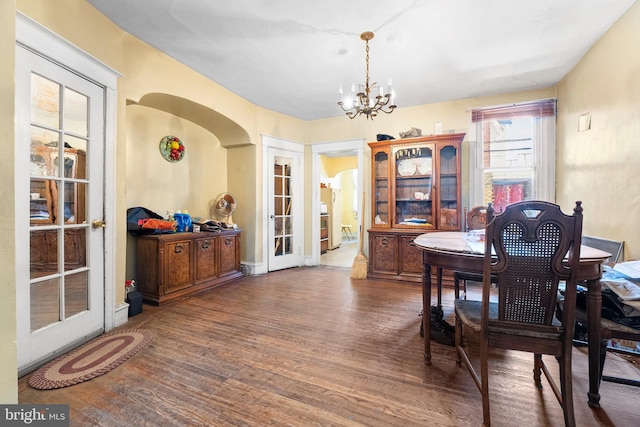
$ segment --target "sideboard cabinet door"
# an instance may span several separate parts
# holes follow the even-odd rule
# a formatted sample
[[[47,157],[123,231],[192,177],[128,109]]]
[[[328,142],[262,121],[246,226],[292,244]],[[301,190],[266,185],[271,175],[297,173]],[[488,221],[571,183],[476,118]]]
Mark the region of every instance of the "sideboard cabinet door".
[[[217,248],[218,244],[218,237],[199,238],[195,240],[195,260],[196,282],[202,282],[218,276],[218,252]]]
[[[375,233],[370,231],[369,235],[370,249],[370,266],[371,272],[382,276],[383,277],[387,275],[394,276],[398,275],[398,238],[397,234],[383,233]]]
[[[165,294],[173,292],[192,286],[193,282],[191,275],[191,248],[192,242],[183,240],[166,244],[164,252],[165,260],[164,264],[165,266],[164,272],[166,279]]]
[[[224,277],[230,275],[238,274],[240,271],[240,245],[240,234],[236,235],[227,235],[219,237],[220,263],[219,277]]]
[[[412,276],[421,280],[423,267],[422,260],[422,251],[412,244],[414,238],[419,235],[400,235],[399,256],[399,275],[405,277]]]

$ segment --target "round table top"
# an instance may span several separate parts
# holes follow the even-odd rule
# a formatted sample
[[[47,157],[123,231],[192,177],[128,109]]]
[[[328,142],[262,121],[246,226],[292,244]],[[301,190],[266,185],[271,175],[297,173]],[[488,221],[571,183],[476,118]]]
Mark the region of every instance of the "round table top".
[[[421,249],[442,252],[449,252],[473,255],[484,255],[485,247],[485,242],[482,234],[474,230],[469,232],[433,232],[420,235],[414,239],[414,243]],[[610,257],[610,253],[594,248],[585,245],[581,245],[580,254],[580,262],[604,260]]]

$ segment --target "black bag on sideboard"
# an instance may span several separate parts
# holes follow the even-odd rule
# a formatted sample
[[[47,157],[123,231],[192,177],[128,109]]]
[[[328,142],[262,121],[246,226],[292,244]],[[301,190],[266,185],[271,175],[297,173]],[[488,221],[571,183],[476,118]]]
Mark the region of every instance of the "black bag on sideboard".
[[[174,233],[174,230],[160,230],[145,228],[142,227],[141,220],[150,219],[163,219],[162,216],[144,207],[133,207],[128,209],[127,210],[127,230],[131,235],[136,236],[150,234],[155,234]]]

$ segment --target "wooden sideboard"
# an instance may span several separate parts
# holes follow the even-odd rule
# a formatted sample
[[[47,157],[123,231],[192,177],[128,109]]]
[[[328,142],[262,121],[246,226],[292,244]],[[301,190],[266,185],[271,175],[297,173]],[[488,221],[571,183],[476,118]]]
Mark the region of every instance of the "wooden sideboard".
[[[181,233],[137,236],[136,240],[137,244],[137,263],[136,282],[145,302],[155,305],[159,305],[184,296],[225,283],[242,276],[240,268],[240,246],[241,230],[228,230],[220,232]]]

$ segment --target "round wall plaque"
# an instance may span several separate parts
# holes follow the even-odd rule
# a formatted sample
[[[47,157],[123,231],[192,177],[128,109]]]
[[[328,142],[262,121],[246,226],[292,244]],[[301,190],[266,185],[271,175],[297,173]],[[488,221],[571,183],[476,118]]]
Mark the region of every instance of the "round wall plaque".
[[[167,161],[172,162],[176,162],[181,161],[185,154],[185,147],[181,140],[174,136],[166,136],[160,141],[159,148],[162,155]]]

